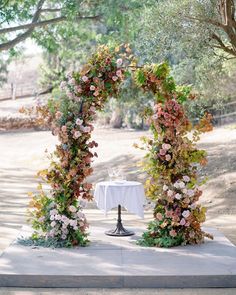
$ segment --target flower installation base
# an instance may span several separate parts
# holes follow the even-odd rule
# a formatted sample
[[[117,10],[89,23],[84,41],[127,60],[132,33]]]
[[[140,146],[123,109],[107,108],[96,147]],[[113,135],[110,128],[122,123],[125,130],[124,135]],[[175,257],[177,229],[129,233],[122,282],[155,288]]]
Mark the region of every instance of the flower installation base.
[[[171,249],[155,248],[146,248],[135,245],[137,239],[141,234],[140,228],[134,228],[136,235],[127,238],[121,237],[111,238],[104,234],[104,228],[94,226],[90,228],[91,234],[90,238],[91,244],[88,248],[58,249],[31,247],[24,246],[14,243],[5,250],[0,258],[0,287],[56,287],[107,288],[111,287],[116,288],[185,288],[236,287],[236,247],[224,236],[216,230],[207,228],[207,232],[212,233],[215,237],[214,241],[207,240],[204,244],[197,246],[176,247]],[[29,229],[24,227],[19,236],[29,236]]]

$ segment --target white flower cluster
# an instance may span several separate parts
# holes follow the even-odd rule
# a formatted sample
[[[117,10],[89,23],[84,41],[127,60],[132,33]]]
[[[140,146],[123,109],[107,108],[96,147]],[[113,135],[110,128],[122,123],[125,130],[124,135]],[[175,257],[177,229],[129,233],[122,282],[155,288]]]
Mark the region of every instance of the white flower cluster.
[[[190,177],[186,175],[184,176],[183,176],[182,180],[178,180],[173,184],[173,188],[172,189],[166,185],[163,186],[163,191],[166,192],[168,197],[173,197],[178,200],[180,200],[185,196],[189,197],[193,197],[195,195],[197,187],[196,187],[193,189],[188,189],[187,187],[187,183],[189,183],[191,179],[190,178]],[[177,191],[177,192],[175,191],[176,189]]]
[[[70,231],[72,230],[76,231],[77,230],[85,225],[86,225],[86,221],[84,213],[81,212],[81,209],[82,205],[85,206],[84,202],[82,199],[80,202],[80,206],[76,207],[72,205],[68,208],[70,212],[70,218],[65,215],[59,213],[57,209],[55,207],[49,211],[49,213],[51,224],[50,222],[51,229],[47,237],[51,237],[60,236],[61,239],[65,240]]]

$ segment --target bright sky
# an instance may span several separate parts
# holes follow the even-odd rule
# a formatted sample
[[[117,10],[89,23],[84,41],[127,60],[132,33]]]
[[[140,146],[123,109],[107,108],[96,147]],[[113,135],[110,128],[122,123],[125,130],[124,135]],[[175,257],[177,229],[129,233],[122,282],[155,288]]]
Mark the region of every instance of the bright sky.
[[[42,50],[32,39],[28,38],[26,41],[21,44],[22,45],[25,47],[25,54],[28,55],[40,53],[42,52]]]

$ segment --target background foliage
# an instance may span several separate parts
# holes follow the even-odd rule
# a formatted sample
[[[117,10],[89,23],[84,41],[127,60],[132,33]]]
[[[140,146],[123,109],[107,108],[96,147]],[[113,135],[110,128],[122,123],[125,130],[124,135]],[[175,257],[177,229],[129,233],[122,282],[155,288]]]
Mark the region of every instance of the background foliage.
[[[67,71],[77,69],[94,50],[96,46],[101,44],[130,43],[134,52],[140,59],[140,63],[168,61],[172,69],[172,73],[178,84],[191,84],[201,98],[198,102],[188,104],[188,111],[191,117],[199,117],[205,109],[220,109],[224,101],[234,99],[236,66],[235,61],[236,54],[235,7],[235,0],[205,0],[201,1],[177,0],[170,1],[140,0],[103,0],[99,1],[89,0],[60,0],[56,1],[38,0],[21,1],[5,0],[0,4],[0,31],[1,73],[4,74],[9,57],[23,51],[22,42],[29,37],[34,39],[44,50],[44,64],[41,75],[41,85],[45,91],[50,92],[58,87],[60,81],[65,75]],[[139,106],[149,103],[149,97],[140,93],[133,87],[128,87],[122,93],[118,102],[111,101],[102,117],[116,125],[125,125],[131,127],[139,127],[143,125],[139,114]],[[133,103],[134,96],[139,103]],[[22,28],[22,24],[27,26]],[[0,79],[4,79],[3,74]]]

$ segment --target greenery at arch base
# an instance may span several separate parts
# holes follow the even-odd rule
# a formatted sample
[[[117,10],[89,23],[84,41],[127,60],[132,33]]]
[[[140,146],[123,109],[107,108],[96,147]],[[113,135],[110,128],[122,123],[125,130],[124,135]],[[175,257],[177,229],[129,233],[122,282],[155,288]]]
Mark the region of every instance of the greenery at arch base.
[[[67,79],[61,83],[62,94],[60,99],[48,101],[47,105],[38,105],[36,109],[38,123],[50,125],[54,136],[58,136],[60,142],[51,156],[51,163],[49,168],[38,173],[51,187],[51,193],[45,193],[40,184],[38,194],[32,196],[30,213],[32,225],[35,231],[32,237],[34,241],[52,241],[54,245],[67,246],[85,246],[88,242],[88,224],[83,209],[85,203],[93,198],[91,193],[92,185],[85,180],[93,171],[91,163],[96,154],[97,143],[91,139],[94,117],[97,110],[101,110],[109,98],[116,95],[124,79],[132,74],[137,85],[145,91],[153,93],[153,106],[144,110],[144,116],[149,123],[153,134],[153,138],[142,138],[143,144],[141,148],[149,150],[143,162],[144,168],[148,176],[145,186],[147,196],[155,202],[154,219],[150,222],[139,243],[140,245],[166,247],[181,245],[202,243],[205,236],[212,238],[212,236],[202,231],[201,224],[205,219],[206,210],[197,202],[202,193],[199,187],[202,183],[198,179],[198,167],[206,164],[206,151],[197,149],[196,142],[199,138],[199,133],[211,130],[210,116],[206,115],[194,128],[185,114],[183,105],[189,99],[194,99],[189,87],[177,86],[169,73],[169,69],[167,63],[146,65],[138,67],[128,45],[112,48],[103,46],[98,49],[80,71],[68,74]],[[191,139],[187,135],[192,131]]]

